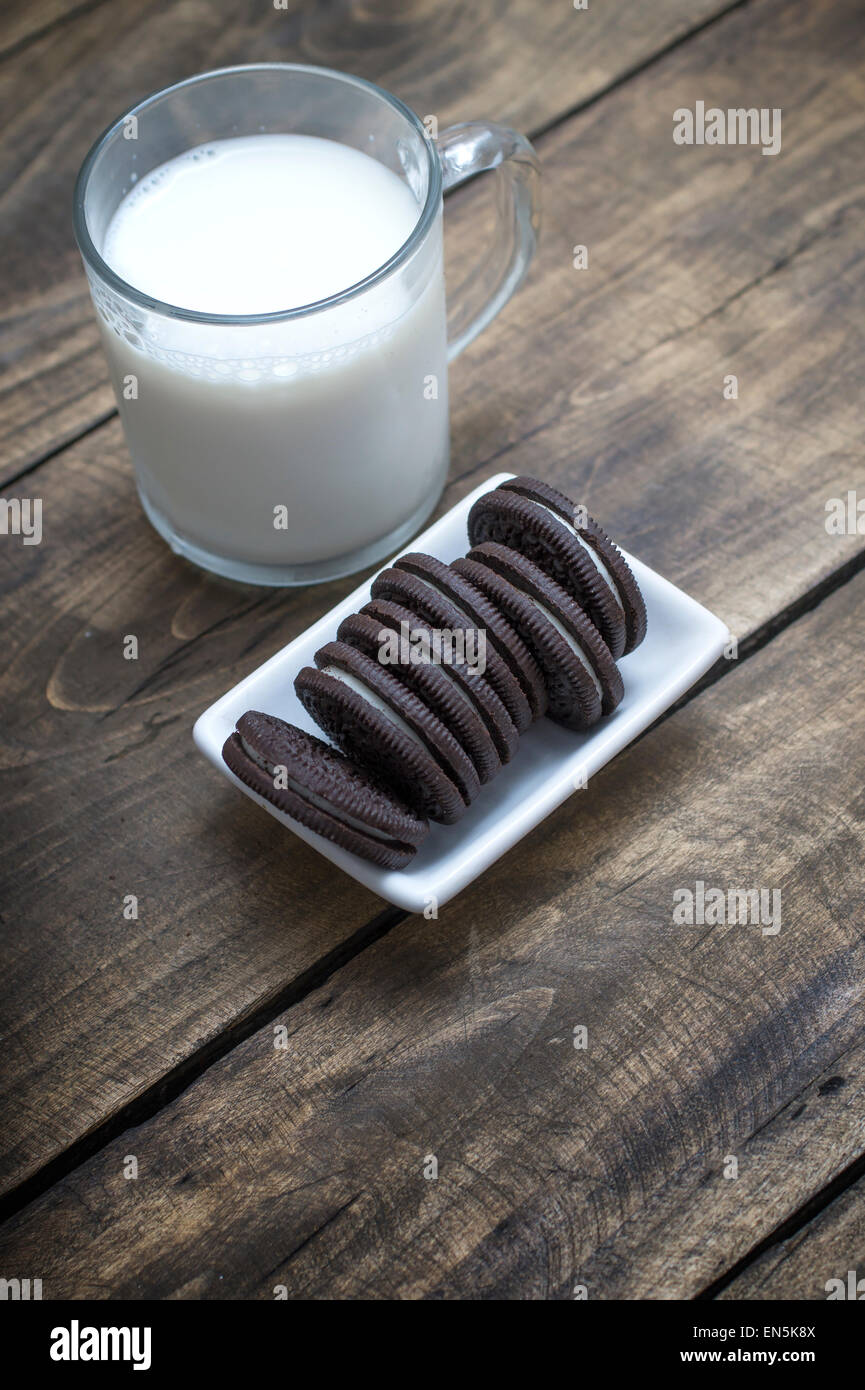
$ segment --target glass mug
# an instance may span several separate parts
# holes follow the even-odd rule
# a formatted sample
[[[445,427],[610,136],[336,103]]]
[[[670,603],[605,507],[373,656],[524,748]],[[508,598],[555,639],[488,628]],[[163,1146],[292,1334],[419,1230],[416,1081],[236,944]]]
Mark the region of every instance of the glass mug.
[[[195,77],[147,98],[110,126],[90,151],[79,174],[74,200],[75,235],[83,258],[143,508],[155,528],[177,552],[206,569],[235,580],[270,585],[299,584],[339,577],[372,564],[405,543],[432,511],[442,492],[449,465],[447,364],[486,326],[519,286],[533,255],[539,224],[539,170],[532,146],[515,131],[481,121],[456,125],[432,140],[418,117],[396,97],[363,80],[325,69],[291,64],[261,64],[224,69]],[[108,225],[124,194],[158,165],[208,141],[261,133],[298,133],[329,138],[374,156],[407,183],[417,204],[417,220],[409,237],[386,263],[342,292],[300,307],[255,314],[206,314],[155,300],[116,275],[100,254]],[[496,170],[498,218],[495,243],[461,286],[449,293],[446,323],[442,245],[442,192],[490,168]]]

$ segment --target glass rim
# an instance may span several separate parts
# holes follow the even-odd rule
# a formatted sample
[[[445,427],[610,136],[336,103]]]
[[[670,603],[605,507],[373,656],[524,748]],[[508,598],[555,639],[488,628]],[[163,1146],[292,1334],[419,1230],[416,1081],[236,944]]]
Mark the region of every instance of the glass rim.
[[[291,63],[264,62],[229,66],[194,75],[150,94],[127,109],[104,129],[91,146],[79,170],[73,194],[73,223],[75,239],[86,266],[117,292],[141,308],[173,319],[224,326],[261,325],[305,317],[337,306],[363,293],[391,274],[406,262],[423,240],[436,217],[442,192],[442,172],[435,148],[417,114],[396,96],[366,79],[320,66]],[[104,259],[90,236],[85,213],[86,190],[98,159],[110,140],[131,116],[138,116],[156,101],[214,78],[268,71],[312,74],[338,81],[374,94],[404,118],[420,137],[427,154],[428,184],[425,202],[409,236],[385,262],[356,283],[330,296],[292,308],[252,314],[229,314],[188,309],[151,296],[120,277]]]

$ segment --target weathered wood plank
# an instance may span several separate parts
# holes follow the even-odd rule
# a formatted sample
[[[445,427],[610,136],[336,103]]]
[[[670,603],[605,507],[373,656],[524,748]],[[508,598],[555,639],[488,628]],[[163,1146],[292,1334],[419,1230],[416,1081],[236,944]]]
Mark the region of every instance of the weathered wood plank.
[[[825,503],[865,484],[860,451],[861,407],[856,381],[865,369],[865,269],[858,237],[862,192],[857,156],[865,131],[865,16],[855,4],[780,3],[749,7],[676,53],[590,111],[553,132],[541,147],[546,178],[546,239],[533,285],[455,369],[457,467],[467,488],[478,465],[550,474],[566,480],[612,518],[629,545],[725,616],[742,637],[862,550],[862,535],[827,536]],[[781,155],[763,158],[756,148],[685,148],[672,143],[673,110],[693,103],[698,91],[708,106],[778,105],[786,114]],[[589,247],[589,270],[572,269],[572,247]],[[725,377],[738,378],[738,400],[724,399]]]
[[[688,1297],[708,1289],[740,1259],[796,1213],[799,1207],[834,1180],[845,1164],[865,1150],[862,1098],[865,1087],[865,1050],[857,1040],[847,1048],[848,1024],[840,1027],[841,1054],[831,1057],[836,1045],[829,1036],[805,1056],[799,1073],[809,1081],[800,1087],[796,1074],[791,1075],[789,1092],[784,1093],[785,1079],[777,1079],[766,1112],[756,1114],[753,1127],[734,1134],[733,1143],[702,1169],[698,1163],[675,1169],[646,1203],[636,1224],[629,1223],[601,1244],[584,1266],[582,1276],[606,1298],[658,1298],[667,1290],[686,1289]],[[840,995],[861,973],[861,961],[850,965],[850,982],[841,983],[836,960],[831,967],[835,982],[829,987]],[[812,987],[823,1025],[830,1022],[821,993],[826,978]],[[799,1297],[779,1269],[777,1297]],[[723,1296],[738,1298],[742,1275]],[[808,1007],[807,988],[796,1002],[796,1008]],[[710,1092],[706,1092],[706,1106],[715,1104]],[[769,1067],[775,1059],[763,1057]]]
[[[856,74],[863,47],[861,23],[852,8],[770,5],[758,27],[744,10],[610,97],[608,119],[593,111],[544,141],[550,233],[535,281],[454,371],[455,475],[446,506],[494,466],[539,473],[583,493],[630,547],[717,609],[744,639],[862,547],[857,536],[826,536],[823,501],[857,481],[865,288],[854,203],[863,115]],[[118,424],[114,421],[37,471],[46,520],[44,545],[23,550],[10,538],[0,550],[7,650],[14,654],[1,686],[8,716],[0,743],[11,844],[27,839],[35,853],[6,874],[6,916],[19,925],[5,1006],[15,1050],[7,1057],[8,1088],[16,1097],[8,1133],[9,1182],[17,1181],[134,1097],[228,1022],[268,999],[344,940],[375,908],[239,802],[194,756],[187,733],[197,711],[333,603],[349,582],[290,596],[251,594],[201,577],[172,557],[139,515]],[[754,151],[682,150],[669,140],[670,112],[696,85],[738,101],[768,73],[783,101],[800,91],[791,169]],[[249,862],[279,861],[272,905],[293,885],[289,952],[242,882]],[[133,938],[150,961],[133,986],[116,946],[131,939],[117,900],[139,891],[148,901]],[[575,227],[588,229],[590,272],[570,268]],[[469,253],[474,237],[464,217],[474,190],[455,213],[454,248]],[[738,402],[721,400],[722,377],[734,367],[743,386]],[[139,663],[121,660],[122,636],[132,631],[142,639]],[[212,837],[224,848],[224,876],[213,883]],[[93,862],[110,864],[119,888],[93,873]],[[202,927],[177,923],[176,894],[184,907]],[[213,823],[196,810],[208,794],[214,797]],[[784,74],[771,68],[783,33]],[[115,1066],[134,1041],[136,1066]],[[58,979],[70,1007],[57,1007]]]
[[[0,759],[4,830],[2,863],[4,1091],[3,1185],[26,1176],[256,1005],[270,992],[298,977],[381,911],[382,902],[343,875],[322,873],[318,855],[298,842],[288,850],[281,829],[204,767],[188,733],[197,713],[238,675],[288,636],[281,597],[218,585],[165,558],[164,546],[136,517],[127,473],[106,456],[105,441],[91,436],[41,477],[47,527],[42,547],[2,548],[8,662],[2,678],[4,719]],[[295,611],[298,628],[312,620],[322,597],[308,593]],[[138,636],[140,660],[124,660],[122,634]],[[40,596],[31,610],[17,601],[14,585]],[[127,895],[137,897],[137,919],[124,918]],[[65,552],[78,577],[55,562]]]
[[[544,127],[707,19],[729,8],[733,0],[659,0],[637,9],[619,0],[578,12],[568,4],[539,6],[528,0],[491,0],[447,10],[425,2],[321,5],[299,0],[280,10],[261,0],[174,0],[116,0],[83,13],[32,43],[25,62],[0,63],[0,114],[6,139],[0,170],[0,207],[11,245],[0,290],[0,357],[6,369],[0,456],[0,483],[90,426],[112,408],[112,399],[70,224],[71,193],[77,169],[95,135],[134,100],[198,70],[252,60],[304,61],[353,71],[390,87],[422,113],[436,113],[441,123],[486,115],[532,131]]]
[[[865,618],[865,576],[858,577],[630,748],[437,921],[409,920],[204,1074],[181,1098],[75,1171],[4,1229],[0,1241],[3,1267],[40,1272],[47,1296],[272,1297],[278,1284],[297,1297],[570,1297],[579,1283],[594,1297],[689,1297],[731,1265],[863,1149],[861,1000],[863,795],[853,750],[865,737],[865,678],[855,634]],[[774,922],[682,925],[673,920],[678,891],[697,883],[778,891]],[[801,1093],[829,1067],[852,1080]],[[129,1154],[139,1161],[137,1181],[122,1175]],[[423,1176],[432,1154],[439,1165],[435,1182]],[[731,1154],[739,1160],[739,1177],[724,1177]],[[573,1046],[578,1028],[586,1028],[587,1046]]]
[[[840,1195],[823,1211],[793,1236],[768,1250],[725,1289],[719,1297],[723,1300],[774,1300],[781,1299],[814,1300],[847,1300],[853,1297],[860,1302],[865,1296],[865,1182],[861,1179]],[[861,1111],[864,1097],[860,1086],[856,1100]],[[861,1083],[861,1070],[855,1079]]]
[[[17,0],[5,0],[0,15],[0,59],[18,55],[33,41],[57,24],[73,22],[85,11],[109,3],[109,0],[81,0],[76,4],[70,4],[68,0]]]

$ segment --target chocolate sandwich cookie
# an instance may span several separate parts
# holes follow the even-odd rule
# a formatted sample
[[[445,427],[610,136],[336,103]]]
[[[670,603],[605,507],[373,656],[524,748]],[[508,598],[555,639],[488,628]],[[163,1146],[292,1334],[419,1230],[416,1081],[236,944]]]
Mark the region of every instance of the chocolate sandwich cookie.
[[[623,681],[607,646],[580,606],[537,566],[517,552],[495,543],[486,543],[473,549],[465,559],[454,561],[454,568],[483,590],[503,610],[535,654],[543,670],[549,697],[549,717],[573,729],[587,728],[618,705],[623,695]]]
[[[479,675],[476,669],[460,662],[448,662],[439,668],[478,714],[489,733],[501,763],[508,763],[518,748],[519,732],[501,700],[484,675]],[[408,621],[416,626],[425,628],[433,642],[433,631],[430,625],[410,610],[399,604],[383,599],[373,599],[361,609],[362,614],[371,616],[384,625],[394,622]]]
[[[623,609],[626,628],[625,654],[631,651],[642,642],[646,634],[647,620],[645,604],[641,591],[630,567],[619,549],[600,525],[581,508],[577,508],[566,495],[542,481],[522,476],[510,480],[502,485],[504,490],[514,492],[536,502],[554,514],[582,544],[589,547],[598,569],[615,593]]]
[[[343,642],[328,643],[315,655],[318,668],[304,667],[295,679],[295,689],[305,709],[348,756],[374,772],[414,808],[436,821],[450,824],[460,819],[479,787],[479,780],[469,757],[446,728],[404,685],[373,661]]]
[[[385,666],[346,643],[336,641],[325,644],[314,656],[319,670],[328,670],[357,690],[398,724],[404,725],[417,742],[425,746],[459,790],[467,806],[474,800],[480,790],[480,782],[471,760],[457,739],[450,731],[415,694],[405,687]]]
[[[514,628],[479,589],[448,565],[429,555],[411,552],[394,561],[394,568],[409,573],[431,585],[453,603],[463,616],[464,622],[485,631],[487,647],[492,646],[508,666],[520,685],[529,703],[534,720],[545,714],[547,696],[542,674],[534,657]]]
[[[477,500],[469,513],[468,532],[472,545],[493,542],[507,545],[529,558],[580,603],[599,630],[615,658],[633,649],[642,641],[646,630],[646,611],[642,595],[626,560],[600,526],[555,489],[533,478],[514,478]]]
[[[430,652],[429,627],[407,610],[398,609],[396,614],[377,618],[366,612],[351,614],[339,626],[336,639],[356,648],[369,658],[384,664],[388,672],[404,683],[451,732],[471,758],[481,783],[486,783],[499,771],[502,765],[489,731],[473,703],[441,667],[424,658]],[[419,634],[423,640],[420,644],[413,641]]]
[[[476,652],[480,652],[479,633],[476,624],[466,622],[466,617],[442,592],[414,574],[393,567],[383,571],[372,581],[371,592],[373,597],[386,599],[404,606],[416,612],[436,630],[454,633],[465,632],[466,639],[476,643]],[[502,702],[519,732],[523,732],[532,722],[532,710],[523,688],[507,664],[492,645],[486,642],[484,633],[485,651],[485,664],[483,673]]]
[[[409,863],[429,829],[428,822],[391,793],[382,783],[313,735],[272,715],[250,710],[241,716],[223,748],[223,760],[239,779],[294,820],[341,847],[385,869],[401,869]]]

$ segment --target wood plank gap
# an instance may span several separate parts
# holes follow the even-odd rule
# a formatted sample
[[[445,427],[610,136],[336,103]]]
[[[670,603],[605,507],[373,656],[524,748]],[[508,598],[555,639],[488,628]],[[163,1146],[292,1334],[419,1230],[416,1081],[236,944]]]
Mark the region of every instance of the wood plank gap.
[[[630,68],[626,70],[590,96],[568,108],[545,123],[527,133],[533,141],[539,140],[582,113],[598,105],[601,101],[653,67],[659,62],[737,11],[753,4],[755,0],[733,0],[727,6],[681,34]]]
[[[42,27],[31,32],[14,41],[5,48],[0,48],[0,62],[5,62],[18,56],[34,44],[42,40],[53,32],[106,5],[109,0],[86,0],[81,5],[60,15]]]
[[[559,113],[547,121],[529,129],[527,133],[531,140],[538,141],[583,112],[590,109],[662,60],[736,11],[752,4],[755,0],[731,0],[730,4],[687,30],[619,75],[590,96]],[[101,416],[79,433],[72,436],[34,459],[16,475],[3,484],[4,490],[14,485],[22,478],[30,475],[40,467],[117,415],[114,409]],[[0,50],[0,61],[61,25],[104,4],[107,0],[94,0],[68,15],[62,16],[40,31],[23,39],[4,52]],[[462,192],[483,175],[472,175],[461,187]],[[293,17],[299,22],[304,18],[303,14]]]
[[[48,463],[63,452],[99,429],[113,419],[117,414],[117,409],[113,408],[100,416],[72,437],[62,441],[23,467],[15,474],[2,483],[0,490],[4,493],[15,487],[20,480],[33,474],[44,464]]]
[[[360,954],[403,922],[409,914],[395,907],[386,908],[316,964],[193,1053],[136,1098],[0,1198],[0,1225],[13,1216],[126,1131],[152,1118],[198,1080],[200,1076],[243,1041],[303,999]],[[763,649],[786,628],[818,606],[825,599],[865,568],[865,549],[754,632],[741,648],[737,664]],[[732,668],[732,662],[722,658],[708,673],[633,742],[637,742],[718,681]],[[865,1154],[812,1200],[823,1205],[812,1208],[812,1202],[801,1209],[802,1225],[861,1175],[856,1165],[865,1164]],[[786,1223],[753,1250],[698,1298],[711,1298],[763,1253],[764,1249],[787,1236],[778,1233],[786,1230]]]
[[[408,914],[397,907],[387,907],[314,965],[245,1015],[239,1017],[214,1038],[192,1053],[132,1101],[58,1154],[44,1166],[0,1198],[0,1225],[63,1179],[126,1131],[148,1121],[187,1090],[205,1072],[247,1038],[326,983],[341,968],[404,921]]]
[[[848,583],[865,568],[865,549],[863,549],[757,628],[738,648],[737,665],[760,651],[785,630],[820,605],[823,601]],[[731,661],[723,657],[675,703],[633,741],[637,742],[719,680],[731,666]]]
[[[696,1295],[694,1301],[708,1301],[714,1299],[747,1269],[768,1251],[798,1234],[845,1192],[865,1175],[865,1152],[845,1168],[828,1184],[814,1195],[796,1211],[735,1263],[731,1268]]]

